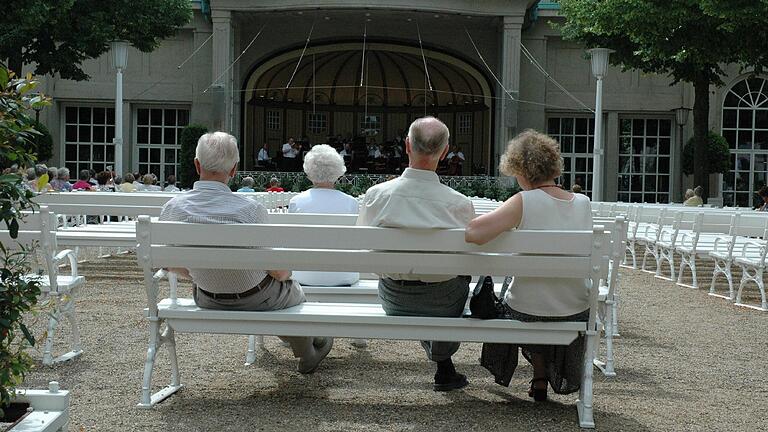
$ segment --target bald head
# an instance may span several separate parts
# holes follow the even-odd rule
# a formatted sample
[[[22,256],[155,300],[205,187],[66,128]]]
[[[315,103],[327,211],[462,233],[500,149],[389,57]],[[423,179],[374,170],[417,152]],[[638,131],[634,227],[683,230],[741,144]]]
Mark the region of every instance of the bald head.
[[[447,126],[439,120],[430,116],[417,119],[410,125],[408,136],[411,146],[412,151],[418,154],[426,156],[438,156],[445,150],[448,144],[450,135]]]

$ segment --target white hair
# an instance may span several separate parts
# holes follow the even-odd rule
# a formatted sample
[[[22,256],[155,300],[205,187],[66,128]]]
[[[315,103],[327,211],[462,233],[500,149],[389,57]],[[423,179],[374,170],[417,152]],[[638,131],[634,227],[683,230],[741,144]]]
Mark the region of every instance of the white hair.
[[[309,179],[314,183],[333,183],[347,171],[343,159],[333,147],[325,144],[314,145],[309,152],[305,155],[303,168]]]
[[[200,165],[204,170],[217,173],[228,173],[239,161],[239,153],[237,145],[237,141],[235,137],[224,132],[214,132],[202,135],[199,139],[197,144],[195,158],[199,161]]]
[[[409,127],[408,137],[411,144],[411,148],[414,152],[425,155],[439,155],[445,148],[448,144],[450,136],[449,130],[445,124],[438,119],[430,116],[414,120]]]

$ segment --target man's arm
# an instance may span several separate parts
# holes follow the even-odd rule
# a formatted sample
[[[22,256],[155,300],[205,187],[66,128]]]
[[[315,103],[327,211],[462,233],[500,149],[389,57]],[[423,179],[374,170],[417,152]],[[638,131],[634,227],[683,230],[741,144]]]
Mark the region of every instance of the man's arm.
[[[172,268],[168,268],[167,270],[176,274],[178,278],[182,279],[191,280],[192,280],[192,278],[187,268],[174,267]]]

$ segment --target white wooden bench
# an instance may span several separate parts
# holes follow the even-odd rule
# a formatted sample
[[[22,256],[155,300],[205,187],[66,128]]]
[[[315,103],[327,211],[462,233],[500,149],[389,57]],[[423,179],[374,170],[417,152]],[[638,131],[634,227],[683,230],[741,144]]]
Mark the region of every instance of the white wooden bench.
[[[166,272],[157,268],[175,267],[237,269],[285,267],[285,262],[308,271],[337,271],[341,262],[345,271],[441,274],[487,274],[501,276],[511,274],[534,277],[582,277],[597,281],[607,275],[608,239],[601,226],[589,231],[517,231],[506,233],[485,246],[465,244],[463,230],[403,230],[367,227],[288,225],[200,225],[169,222],[152,222],[149,217],[140,217],[138,226],[139,258],[143,270],[148,300],[147,317],[151,326],[140,407],[149,408],[181,389],[175,346],[175,332],[190,332],[236,334],[266,334],[290,336],[332,336],[373,339],[435,340],[527,344],[570,344],[579,333],[586,333],[587,346],[580,395],[577,404],[581,427],[594,427],[592,408],[593,360],[597,335],[596,318],[598,289],[590,289],[591,303],[589,322],[545,322],[527,323],[509,320],[482,320],[451,318],[386,316],[380,305],[352,303],[307,303],[281,311],[247,312],[199,309],[191,299],[177,299],[175,291],[166,299],[159,298],[159,280],[166,276]],[[171,361],[171,384],[153,393],[152,380],[156,353],[161,346],[167,346]]]
[[[18,220],[19,230],[16,238],[11,238],[10,233],[7,229],[0,229],[0,242],[9,253],[17,252],[24,248],[28,250],[35,245],[39,254],[43,259],[47,275],[30,274],[26,278],[37,280],[42,294],[50,300],[51,306],[43,351],[42,364],[47,365],[72,360],[82,354],[79,329],[77,322],[75,306],[76,290],[85,284],[85,277],[78,275],[76,254],[71,250],[59,250],[54,232],[55,226],[55,216],[44,206],[34,213],[22,212],[23,218]],[[56,329],[65,317],[71,326],[71,349],[60,356],[53,357],[53,347]],[[70,274],[60,274],[61,263],[70,263]]]

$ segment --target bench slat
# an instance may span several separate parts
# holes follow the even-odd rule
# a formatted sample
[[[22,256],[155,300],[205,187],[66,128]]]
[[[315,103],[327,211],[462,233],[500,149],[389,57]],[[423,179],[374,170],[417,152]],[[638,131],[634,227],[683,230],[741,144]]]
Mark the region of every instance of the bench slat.
[[[153,266],[158,267],[183,267],[195,269],[215,268],[222,269],[251,269],[258,268],[273,269],[289,267],[293,270],[320,271],[348,271],[380,273],[402,273],[451,275],[462,274],[505,276],[512,267],[516,276],[585,278],[589,276],[590,257],[538,255],[434,253],[410,253],[377,251],[343,250],[316,250],[219,248],[152,246],[151,251]]]
[[[416,251],[428,244],[428,249],[449,252],[504,252],[513,250],[519,253],[536,254],[590,255],[592,245],[592,231],[511,231],[482,246],[466,243],[464,239],[465,229],[439,230],[336,226],[268,224],[206,224],[190,235],[189,224],[178,222],[159,222],[151,224],[151,244],[180,244],[179,238],[199,246],[266,247],[328,249],[358,249],[361,243],[378,250]]]
[[[536,322],[532,323],[509,320],[486,320],[428,317],[387,316],[380,305],[372,304],[325,303],[305,303],[283,310],[264,312],[211,310],[198,308],[191,299],[178,299],[174,306],[168,298],[159,303],[158,317],[166,320],[176,331],[227,334],[266,334],[286,336],[305,336],[308,328],[312,328],[312,334],[318,336],[412,340],[435,339],[449,341],[509,343],[568,344],[575,339],[579,332],[586,331],[586,322]]]

